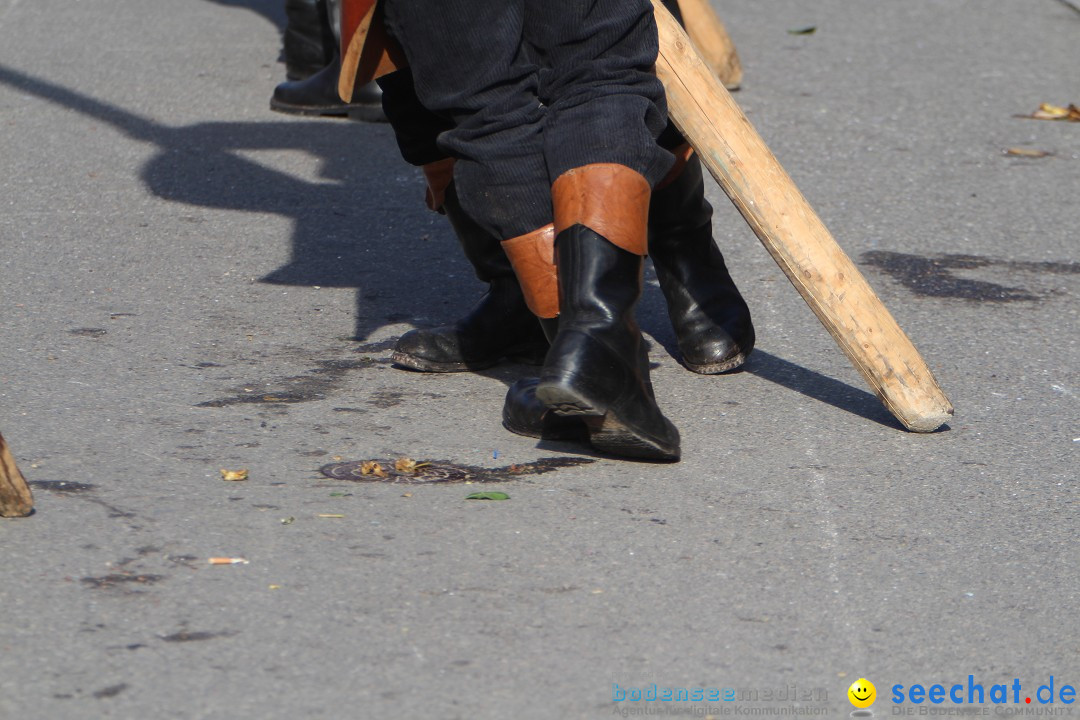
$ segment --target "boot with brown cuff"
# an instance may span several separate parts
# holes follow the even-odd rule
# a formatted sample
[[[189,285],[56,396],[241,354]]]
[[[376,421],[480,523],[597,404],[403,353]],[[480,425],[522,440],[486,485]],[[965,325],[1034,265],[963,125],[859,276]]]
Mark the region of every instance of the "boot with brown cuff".
[[[400,367],[423,372],[456,372],[485,369],[505,360],[535,365],[541,365],[548,348],[548,342],[536,317],[529,309],[511,263],[499,241],[478,224],[461,208],[452,183],[452,160],[447,159],[423,167],[428,181],[427,202],[431,209],[444,213],[450,221],[466,256],[481,281],[488,284],[488,290],[469,314],[450,325],[410,330],[399,339],[390,357]]]
[[[635,318],[635,306],[641,294],[643,261],[647,251],[647,222],[650,185],[642,175],[625,166],[605,163],[589,165],[563,173],[552,186],[556,236],[555,245],[558,291],[558,331],[545,360],[534,396],[557,415],[581,417],[585,422],[593,448],[613,455],[644,460],[677,461],[680,455],[678,431],[657,406],[649,376],[647,350]]]

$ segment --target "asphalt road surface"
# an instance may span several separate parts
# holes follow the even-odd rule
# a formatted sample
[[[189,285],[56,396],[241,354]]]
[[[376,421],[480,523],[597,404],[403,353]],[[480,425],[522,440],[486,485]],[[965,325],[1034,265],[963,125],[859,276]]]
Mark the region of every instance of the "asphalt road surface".
[[[681,368],[652,271],[641,306],[660,404],[682,432],[684,460],[667,466],[625,462],[507,434],[498,417],[506,386],[531,368],[510,365],[475,374],[423,375],[391,367],[388,352],[401,332],[461,316],[482,293],[443,219],[424,210],[420,175],[401,161],[387,126],[274,115],[267,101],[285,69],[279,58],[283,3],[272,0],[0,0],[0,427],[37,497],[34,516],[0,522],[0,719],[107,718],[598,718],[621,714],[849,716],[848,686],[863,677],[876,685],[875,717],[928,710],[1080,713],[1063,688],[1080,686],[1078,479],[1080,464],[1080,263],[1080,123],[1026,119],[1041,103],[1080,104],[1080,9],[1065,0],[733,1],[718,6],[747,71],[736,98],[810,202],[921,351],[956,407],[955,419],[937,434],[907,434],[880,405],[717,187],[709,182],[717,239],[754,312],[759,344],[743,373],[702,378]],[[371,482],[340,463],[403,458],[453,465],[440,483]],[[938,684],[965,702],[915,703],[910,688]],[[653,686],[700,699],[646,703]],[[466,501],[478,489],[507,493],[507,501]],[[247,481],[224,482],[220,470],[248,469]],[[209,557],[242,557],[248,564],[209,565]],[[1006,154],[1010,148],[1048,152],[1045,158]]]

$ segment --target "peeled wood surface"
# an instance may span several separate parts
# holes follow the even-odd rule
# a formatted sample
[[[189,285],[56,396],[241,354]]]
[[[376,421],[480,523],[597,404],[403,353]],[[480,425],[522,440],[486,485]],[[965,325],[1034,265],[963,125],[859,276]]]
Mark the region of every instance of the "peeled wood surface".
[[[721,83],[729,90],[737,89],[742,82],[743,72],[735,47],[725,27],[716,14],[709,0],[678,0],[686,31],[703,59],[710,67]]]
[[[33,508],[33,500],[31,492],[25,480],[18,469],[2,435],[0,435],[0,517],[22,517],[30,514]]]
[[[855,266],[836,242],[732,98],[695,51],[690,40],[658,0],[653,0],[660,37],[660,53],[655,70],[666,87],[671,117],[766,248],[838,344],[894,416],[910,431],[933,432],[949,419],[954,410],[921,356]]]

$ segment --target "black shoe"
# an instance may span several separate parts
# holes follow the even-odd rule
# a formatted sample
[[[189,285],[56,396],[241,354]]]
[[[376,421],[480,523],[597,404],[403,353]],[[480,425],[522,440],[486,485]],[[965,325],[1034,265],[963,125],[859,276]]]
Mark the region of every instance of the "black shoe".
[[[473,266],[479,279],[489,284],[489,290],[470,314],[453,324],[429,329],[410,330],[400,338],[391,356],[394,363],[409,369],[427,372],[456,372],[483,369],[495,365],[504,359],[535,365],[542,363],[549,345],[539,321],[528,308],[513,270],[499,241],[476,223],[462,211],[452,184],[447,188],[443,207],[467,258]]]
[[[696,373],[716,374],[730,371],[742,365],[755,345],[755,334],[748,307],[734,283],[712,236],[712,209],[704,196],[704,184],[700,161],[695,154],[672,183],[652,194],[649,221],[650,238],[649,249],[685,366]]]
[[[574,225],[557,236],[555,249],[558,272],[560,311],[558,333],[548,353],[535,395],[548,409],[565,416],[582,416],[589,430],[591,443],[596,449],[619,456],[650,460],[673,461],[680,459],[678,430],[665,418],[656,403],[649,377],[647,351],[633,313],[641,292],[643,258],[618,247],[584,225]]]
[[[310,116],[347,116],[352,119],[370,122],[386,122],[382,109],[381,92],[377,84],[373,82],[356,89],[351,102],[346,103],[338,96],[338,81],[340,73],[340,58],[336,57],[333,62],[305,80],[281,83],[275,89],[270,102],[270,109],[283,113]]]

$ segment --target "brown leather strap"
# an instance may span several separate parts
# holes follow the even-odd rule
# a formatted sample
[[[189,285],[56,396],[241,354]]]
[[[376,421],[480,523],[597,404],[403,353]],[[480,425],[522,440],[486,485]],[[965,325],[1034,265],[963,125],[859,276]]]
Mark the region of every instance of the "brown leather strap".
[[[584,225],[620,248],[641,256],[647,255],[647,221],[651,189],[645,177],[627,166],[610,163],[597,163],[569,170],[558,177],[552,187],[555,235],[576,224]]]
[[[552,225],[548,225],[530,233],[503,241],[502,246],[507,255],[516,274],[528,307],[536,315],[541,318],[553,318],[558,316],[559,312],[557,273],[554,258],[554,245],[555,233]]]
[[[675,156],[675,163],[671,169],[667,174],[653,189],[654,192],[659,191],[671,184],[682,174],[695,151],[693,147],[688,143],[683,144],[670,150]]]
[[[404,53],[398,44],[388,35],[382,20],[381,6],[375,0],[341,0],[341,68],[338,86],[339,96],[346,102],[351,102],[355,89],[395,70],[408,66]]]
[[[454,158],[444,158],[444,159],[423,165],[422,169],[427,182],[426,199],[426,204],[429,209],[441,213],[445,200],[446,189],[453,179]]]

